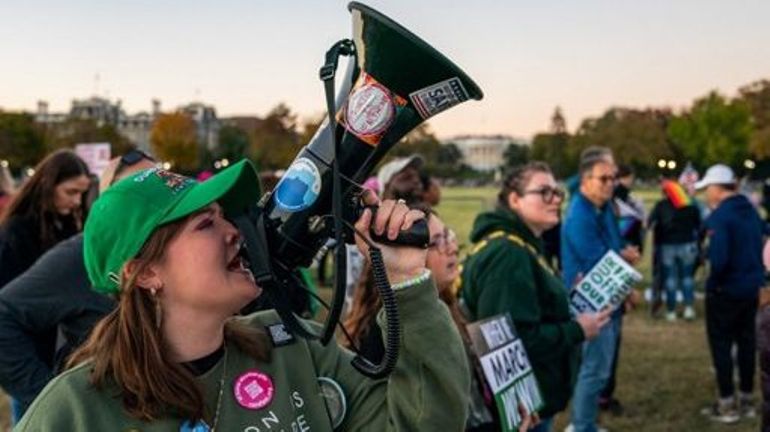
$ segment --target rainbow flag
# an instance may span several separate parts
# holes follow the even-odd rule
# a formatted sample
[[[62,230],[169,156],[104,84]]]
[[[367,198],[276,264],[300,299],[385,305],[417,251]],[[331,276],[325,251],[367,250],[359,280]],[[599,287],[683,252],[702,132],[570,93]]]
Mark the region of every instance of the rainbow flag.
[[[671,180],[664,180],[662,183],[662,188],[664,193],[674,206],[677,209],[683,208],[692,204],[692,199],[680,184]]]

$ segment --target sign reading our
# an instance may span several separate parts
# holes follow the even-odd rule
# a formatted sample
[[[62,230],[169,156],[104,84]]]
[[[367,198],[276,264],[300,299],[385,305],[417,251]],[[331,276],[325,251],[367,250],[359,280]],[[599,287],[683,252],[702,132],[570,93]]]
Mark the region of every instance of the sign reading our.
[[[469,324],[468,329],[474,351],[477,355],[487,383],[494,396],[501,418],[501,424],[504,431],[515,431],[523,420],[522,415],[528,415],[542,408],[543,401],[522,341],[516,333],[511,318],[507,313]]]
[[[634,285],[642,280],[642,275],[632,267],[621,257],[613,251],[608,251],[599,261],[577,284],[570,292],[570,301],[571,307],[575,313],[596,312],[608,307],[614,310],[622,304]]]

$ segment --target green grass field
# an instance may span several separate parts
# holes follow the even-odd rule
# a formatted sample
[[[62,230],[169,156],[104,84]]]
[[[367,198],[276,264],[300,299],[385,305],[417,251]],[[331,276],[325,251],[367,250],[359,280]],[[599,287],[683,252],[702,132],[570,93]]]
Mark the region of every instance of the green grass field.
[[[627,316],[625,321],[616,395],[625,404],[626,412],[622,417],[603,416],[600,423],[614,432],[626,431],[630,432],[713,431],[727,430],[737,432],[754,431],[759,428],[758,420],[743,420],[737,425],[724,426],[715,424],[698,413],[700,409],[713,401],[715,394],[715,384],[705,336],[702,313],[695,322],[678,322],[673,324],[650,318],[645,304]],[[468,237],[474,217],[478,212],[492,207],[496,199],[497,190],[492,188],[455,188],[444,190],[444,197],[438,211],[443,220],[456,231],[462,243],[468,246]],[[7,399],[0,393],[0,431],[8,428],[7,409]],[[658,192],[651,190],[638,192],[649,208],[659,196]],[[650,276],[649,247],[639,268],[648,280]],[[568,415],[562,414],[557,419],[555,431],[561,431],[568,421]],[[758,402],[760,396],[755,392]]]

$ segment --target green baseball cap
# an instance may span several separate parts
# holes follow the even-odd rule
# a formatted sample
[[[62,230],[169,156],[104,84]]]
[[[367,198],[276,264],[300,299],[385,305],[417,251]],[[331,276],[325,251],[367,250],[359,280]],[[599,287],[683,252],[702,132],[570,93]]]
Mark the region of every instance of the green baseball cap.
[[[94,290],[104,293],[119,293],[120,273],[124,264],[137,255],[145,243],[159,226],[180,219],[205,207],[214,202],[219,202],[226,214],[235,214],[258,201],[262,193],[255,167],[247,160],[242,160],[205,181],[200,183],[191,178],[158,168],[152,168],[123,179],[106,190],[93,204],[84,228],[84,260],[88,275]]]

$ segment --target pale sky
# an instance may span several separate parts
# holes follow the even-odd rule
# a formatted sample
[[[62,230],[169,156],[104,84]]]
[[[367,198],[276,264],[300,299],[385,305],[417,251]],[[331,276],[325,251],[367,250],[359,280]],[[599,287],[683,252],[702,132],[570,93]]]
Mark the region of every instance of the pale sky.
[[[714,88],[732,97],[740,86],[770,75],[770,1],[650,0],[643,1],[421,0],[371,0],[365,2],[416,33],[464,69],[483,89],[486,99],[462,104],[430,120],[432,128],[441,137],[470,133],[528,136],[547,128],[554,106],[561,105],[572,131],[584,117],[597,116],[610,106],[670,106],[680,109]],[[0,107],[6,110],[34,110],[39,99],[49,101],[51,111],[67,111],[72,98],[84,98],[95,94],[121,100],[128,113],[151,109],[151,98],[159,98],[166,110],[197,99],[215,106],[220,116],[243,114],[263,115],[281,101],[304,117],[323,113],[323,90],[317,74],[327,48],[337,40],[351,36],[350,19],[345,0],[290,1],[268,0],[123,0],[1,0],[0,9]]]

